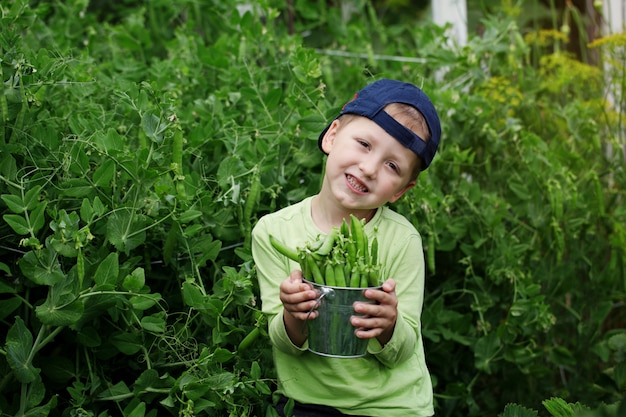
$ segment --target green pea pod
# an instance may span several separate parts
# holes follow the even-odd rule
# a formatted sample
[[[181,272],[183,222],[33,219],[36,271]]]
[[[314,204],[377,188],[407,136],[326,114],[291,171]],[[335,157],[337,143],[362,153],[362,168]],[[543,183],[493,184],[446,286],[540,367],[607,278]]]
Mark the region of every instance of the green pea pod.
[[[360,282],[359,286],[364,288],[369,286],[369,280],[368,282],[369,274],[365,271],[363,271],[360,275]]]
[[[356,266],[352,271],[350,277],[350,287],[357,288],[361,285],[361,275],[359,270]]]
[[[341,287],[346,287],[347,285],[343,267],[340,263],[335,263],[334,268],[334,276],[336,284],[336,286]]]
[[[273,235],[269,235],[269,239],[270,243],[278,252],[287,257],[297,262],[301,262],[299,257],[297,251],[291,249],[286,247],[283,243],[277,240]]]
[[[351,235],[354,241],[355,247],[356,245],[357,255],[362,255],[365,253],[363,247],[364,249],[364,236],[363,225],[362,221],[355,216],[351,214],[350,217],[350,221]]]
[[[347,249],[347,259],[350,261],[355,262],[357,258],[357,246],[355,242],[354,243],[354,238],[349,238],[346,243]]]
[[[362,246],[361,251],[363,260],[365,265],[369,264],[370,260],[369,251],[369,247],[368,238],[367,234],[366,234],[363,229],[363,235]]]
[[[312,276],[312,274],[309,263],[307,260],[306,253],[302,252],[300,257],[299,262],[303,277],[307,278],[308,280],[308,277]]]
[[[375,266],[378,262],[378,240],[376,236],[373,237],[370,250],[370,264]]]
[[[340,230],[342,236],[347,239],[350,237],[350,229],[348,224],[345,219],[344,219],[341,225]]]
[[[326,285],[331,286],[335,286],[337,285],[334,271],[334,268],[331,262],[328,260],[325,264],[324,280],[325,280]]]
[[[322,244],[315,252],[316,254],[324,256],[330,254],[335,244],[339,232],[336,228],[332,228],[330,232],[326,236]]]
[[[260,327],[256,327],[250,331],[246,336],[239,344],[237,349],[238,353],[240,353],[244,351],[257,339],[260,334]]]
[[[312,277],[305,277],[310,280],[313,279],[313,281],[319,285],[325,285],[324,279],[321,271],[318,264],[317,264],[312,256],[306,256],[306,260],[308,268]]]
[[[368,269],[368,282],[369,286],[373,287],[381,285],[380,284],[380,267],[379,265],[375,265]]]

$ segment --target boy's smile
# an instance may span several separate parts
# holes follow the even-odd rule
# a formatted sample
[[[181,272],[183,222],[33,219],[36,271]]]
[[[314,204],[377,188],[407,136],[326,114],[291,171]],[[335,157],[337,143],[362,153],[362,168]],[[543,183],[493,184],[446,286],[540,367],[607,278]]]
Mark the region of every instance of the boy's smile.
[[[333,121],[322,141],[323,150],[328,154],[324,182],[320,194],[326,199],[337,202],[343,210],[351,212],[363,212],[373,210],[389,202],[394,202],[415,185],[415,180],[411,178],[414,166],[418,162],[415,154],[395,139],[373,121],[361,116],[350,116]]]
[[[346,174],[346,179],[348,183],[349,186],[357,193],[367,193],[368,191],[367,187],[360,182],[357,178],[349,174]]]

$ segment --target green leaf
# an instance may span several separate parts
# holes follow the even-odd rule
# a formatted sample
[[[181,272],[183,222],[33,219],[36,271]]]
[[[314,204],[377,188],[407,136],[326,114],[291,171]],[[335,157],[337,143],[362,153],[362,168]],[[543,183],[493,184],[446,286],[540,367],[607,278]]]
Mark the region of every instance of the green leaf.
[[[147,310],[156,304],[161,300],[161,294],[147,294],[143,295],[130,297],[129,301],[133,308],[133,309],[141,311]]]
[[[145,283],[145,273],[142,267],[137,268],[130,274],[125,277],[122,284],[123,288],[131,292],[138,292],[144,287]]]
[[[47,248],[43,248],[45,249],[30,251],[26,253],[19,262],[20,269],[26,277],[37,284],[52,286],[63,281],[66,276],[62,271],[55,252]]]
[[[320,12],[314,3],[308,1],[302,0],[297,0],[295,3],[295,7],[297,12],[299,16],[303,17],[305,20],[316,21],[320,19]]]
[[[18,214],[24,213],[26,211],[26,207],[21,197],[16,195],[5,194],[0,196],[0,197],[7,205],[7,206],[13,213]]]
[[[80,217],[85,223],[89,223],[92,219],[94,214],[94,210],[91,204],[89,199],[85,198],[82,202],[80,210]]]
[[[0,281],[0,294],[7,293],[17,293],[17,290],[13,287],[9,285],[8,285],[2,281]],[[8,270],[8,266],[6,266],[6,264],[0,262],[0,271],[4,271],[5,272],[10,276],[10,271]]]
[[[261,369],[259,363],[256,361],[254,361],[251,366],[250,375],[252,378],[257,380],[261,378]]]
[[[500,349],[500,341],[496,333],[497,332],[492,332],[487,335],[479,339],[474,346],[475,362],[477,368],[487,373],[491,373],[491,364]]]
[[[18,308],[22,303],[22,298],[14,297],[9,299],[4,300],[0,300],[0,320],[4,320],[7,317]]]
[[[44,324],[52,326],[69,326],[79,321],[84,311],[84,305],[81,301],[77,300],[59,305],[53,298],[49,296],[44,303],[36,307],[35,311],[38,319]],[[67,297],[60,297],[61,300]]]
[[[148,369],[143,372],[135,382],[133,390],[136,393],[147,393],[150,389],[159,387],[159,383],[160,381],[158,373],[155,369]]]
[[[148,331],[158,333],[164,333],[166,325],[166,321],[161,317],[155,314],[155,315],[148,316],[141,318],[141,324],[142,328]]]
[[[267,396],[271,395],[272,391],[270,387],[263,380],[259,380],[255,382],[255,387],[258,392],[262,394]]]
[[[114,400],[125,397],[129,394],[131,394],[131,392],[127,385],[122,380],[116,384],[106,389],[100,393],[97,397],[101,400]]]
[[[37,205],[34,209],[30,215],[31,225],[32,228],[31,233],[34,234],[41,230],[44,225],[45,221],[45,209],[47,205],[47,202],[42,202]]]
[[[508,183],[509,189],[514,192],[515,195],[522,200],[528,200],[532,197],[532,193],[529,190],[526,183],[520,179],[514,176]]]
[[[557,397],[554,397],[543,401],[543,404],[547,411],[554,417],[574,417],[574,412],[572,406],[562,399]]]
[[[122,251],[127,254],[133,249],[144,243],[146,236],[144,225],[145,222],[143,216],[132,213],[129,209],[112,213],[109,217],[107,221],[106,237],[116,248],[118,251]]]
[[[28,235],[30,230],[27,223],[26,219],[22,216],[15,214],[6,214],[2,217],[8,225],[19,235]]]
[[[539,415],[536,411],[529,409],[517,404],[509,404],[505,406],[503,413],[498,416],[501,417],[539,417]]]
[[[184,282],[182,290],[183,298],[186,305],[190,307],[198,308],[202,306],[206,303],[207,298],[196,284],[192,282]]]
[[[109,187],[112,181],[115,174],[115,162],[111,159],[106,159],[99,168],[97,168],[93,175],[93,180],[95,185],[101,187]]]
[[[217,374],[211,375],[206,382],[213,390],[218,391],[232,387],[235,379],[235,375],[230,372],[222,372]]]
[[[130,413],[126,413],[126,412],[123,414],[129,417],[143,417],[145,416],[146,408],[146,404],[145,402],[141,402],[135,407],[134,407]]]
[[[293,73],[298,81],[304,84],[309,84],[311,80],[321,77],[322,73],[320,64],[316,56],[315,52],[307,48],[299,47],[290,55],[289,59]]]
[[[142,118],[141,125],[147,137],[153,141],[157,143],[163,141],[163,132],[168,128],[168,123],[162,124],[159,117],[153,114],[149,113],[145,113]]]
[[[622,391],[626,390],[626,361],[622,361],[615,367],[613,373],[613,377],[619,390]]]
[[[193,401],[196,401],[201,398],[212,388],[208,382],[189,382],[185,381],[184,385],[181,388],[186,398],[188,398]]]
[[[313,132],[320,132],[329,124],[326,118],[318,112],[314,112],[316,113],[311,113],[304,116],[300,119],[299,123],[302,127],[303,130]]]
[[[221,348],[217,348],[219,349],[216,349],[213,355],[214,360],[218,363],[224,363],[230,361],[235,355],[234,353],[226,349]]]
[[[110,128],[104,133],[100,129],[94,137],[94,144],[102,151],[107,154],[112,153],[117,153],[124,149],[126,143],[123,136],[120,135],[114,128]]]
[[[54,220],[50,222],[50,228],[55,232],[53,237],[49,238],[48,242],[53,249],[62,256],[69,257],[76,257],[78,253],[77,244],[76,239],[77,241],[80,220],[79,215],[75,212],[68,213],[63,209],[58,212],[58,214]]]
[[[103,204],[99,197],[96,196],[93,200],[93,209],[96,215],[98,216],[102,216],[106,213],[107,209],[106,205]]]
[[[140,351],[143,346],[140,339],[137,334],[133,333],[118,333],[111,338],[111,343],[121,352],[127,355],[131,355],[135,354]]]
[[[119,262],[118,258],[119,256],[117,252],[112,252],[101,262],[96,271],[94,275],[94,282],[99,286],[106,285],[110,285],[115,286],[117,282],[119,273]]]
[[[41,378],[39,377],[34,381],[28,384],[27,398],[26,403],[26,408],[30,410],[35,407],[39,405],[43,400],[45,396],[46,389]]]
[[[218,182],[222,188],[227,189],[231,187],[234,189],[238,189],[238,185],[233,184],[233,179],[243,176],[246,172],[248,168],[243,163],[239,157],[235,155],[236,156],[227,156],[220,162],[217,173]],[[232,195],[232,200],[237,203],[238,196]]]
[[[30,383],[34,381],[38,378],[39,370],[34,367],[31,361],[30,353],[33,347],[33,336],[20,317],[16,317],[15,322],[11,327],[7,333],[6,340],[6,358],[17,380],[22,383]]]
[[[27,191],[24,197],[23,201],[25,206],[27,210],[32,210],[36,207],[39,202],[39,198],[40,192],[42,187],[38,185]]]
[[[192,237],[201,231],[206,230],[206,225],[202,224],[194,224],[192,225],[184,228],[183,233],[183,237],[188,238]]]
[[[622,351],[626,350],[626,332],[620,332],[609,337],[608,342],[609,347],[613,350],[618,351]]]
[[[58,401],[58,395],[53,395],[50,399],[45,405],[37,407],[32,408],[23,415],[26,417],[35,417],[48,416],[52,410],[56,409]]]
[[[85,179],[79,178],[72,178],[60,183],[60,191],[62,195],[70,197],[81,198],[87,197],[91,195],[95,192],[95,189],[90,182]]]
[[[281,101],[283,90],[282,88],[275,88],[271,90],[270,90],[265,97],[265,104],[268,109],[268,110],[272,110],[278,107],[278,106]]]
[[[87,347],[91,348],[100,346],[102,342],[100,335],[98,331],[92,327],[84,327],[80,329],[77,335],[77,339],[79,343]]]
[[[202,211],[196,210],[191,210],[191,209],[181,213],[178,217],[178,221],[181,223],[187,223],[201,216],[202,215]]]
[[[214,261],[219,254],[223,243],[219,240],[213,240],[212,235],[206,235],[200,239],[194,246],[194,250],[198,255],[197,264],[201,267],[205,266],[207,261]]]
[[[80,378],[80,374],[77,374],[74,363],[70,358],[70,356],[52,355],[54,356],[46,357],[46,360],[41,363],[42,369],[42,373],[53,382],[61,384],[67,384],[71,381],[76,380]]]

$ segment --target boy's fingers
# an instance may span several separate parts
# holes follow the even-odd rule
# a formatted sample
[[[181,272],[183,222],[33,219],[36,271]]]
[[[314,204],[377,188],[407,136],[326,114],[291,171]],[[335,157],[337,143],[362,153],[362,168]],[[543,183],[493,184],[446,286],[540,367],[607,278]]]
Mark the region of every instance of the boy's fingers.
[[[298,289],[293,291],[304,291],[313,290],[312,285],[304,282],[302,272],[299,270],[295,270],[290,273],[288,279],[290,284],[294,285],[294,289],[297,286]]]
[[[384,291],[378,290],[369,289],[365,291],[365,297],[372,301],[374,301],[380,304],[390,305],[394,306],[397,305],[397,298],[394,292],[388,293]]]
[[[302,282],[302,272],[299,270],[295,270],[291,272],[289,276],[289,280],[293,283],[298,283]]]
[[[355,330],[355,335],[359,338],[373,338],[378,336],[378,335],[382,334],[382,329],[380,328],[360,328]]]
[[[350,321],[353,326],[357,328],[356,330],[362,332],[361,334],[367,334],[372,337],[378,336],[380,334],[388,327],[391,325],[391,321],[387,318],[383,317],[352,316]],[[365,331],[368,333],[362,333]]]
[[[375,318],[376,317],[380,318],[391,319],[395,315],[394,310],[379,304],[374,304],[368,303],[358,302],[354,304],[354,308],[355,312],[365,317]]]
[[[395,280],[391,279],[389,279],[385,281],[382,286],[383,291],[387,293],[391,293],[395,291],[396,284]]]

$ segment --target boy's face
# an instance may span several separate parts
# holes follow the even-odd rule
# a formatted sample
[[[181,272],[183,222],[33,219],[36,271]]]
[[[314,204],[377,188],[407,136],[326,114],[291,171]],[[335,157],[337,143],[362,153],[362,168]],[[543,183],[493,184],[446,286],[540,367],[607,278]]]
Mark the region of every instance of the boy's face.
[[[347,209],[373,209],[381,206],[388,202],[395,202],[416,183],[413,177],[413,171],[418,161],[415,154],[395,139],[377,124],[367,118],[359,116],[350,116],[347,120],[344,118],[336,120],[332,123],[322,140],[322,148],[328,155],[324,182],[336,199]]]

